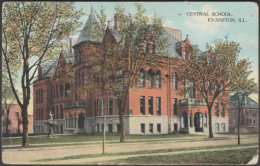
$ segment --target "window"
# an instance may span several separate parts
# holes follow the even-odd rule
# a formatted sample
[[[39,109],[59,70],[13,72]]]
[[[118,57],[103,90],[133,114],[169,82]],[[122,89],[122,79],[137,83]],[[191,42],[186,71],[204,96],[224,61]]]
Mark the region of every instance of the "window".
[[[215,103],[215,116],[219,117],[219,103]]]
[[[222,102],[221,107],[221,117],[225,117],[225,106]]]
[[[71,84],[67,83],[65,85],[65,97],[70,98],[70,85]]]
[[[221,82],[221,95],[224,96],[224,82]]]
[[[116,84],[120,85],[121,88],[122,84],[123,74],[122,70],[120,70],[116,72]]]
[[[140,99],[140,110],[141,114],[145,115],[145,96],[141,96]]]
[[[173,101],[173,103],[174,115],[177,115],[177,98],[174,98]]]
[[[117,124],[117,133],[120,133],[121,132],[121,128],[120,124]]]
[[[120,106],[118,101],[116,101],[116,107],[117,115],[119,115],[119,112]]]
[[[106,132],[106,130],[105,130],[104,129],[104,124],[101,125],[102,134],[104,131]]]
[[[54,119],[58,119],[58,105],[56,105],[56,112],[54,117],[56,118]]]
[[[68,119],[69,124],[68,122],[68,128],[73,128],[73,116],[71,115],[69,115],[69,121]]]
[[[235,124],[235,119],[233,119],[233,124]]]
[[[82,62],[82,52],[80,51],[78,51],[76,55],[76,63]]]
[[[216,123],[215,126],[215,130],[218,131],[219,131],[219,123]]]
[[[215,92],[218,90],[218,85],[216,81],[215,83],[215,88],[214,86]]]
[[[160,133],[161,133],[161,124],[157,124],[157,132]]]
[[[97,131],[99,134],[100,131],[99,124],[97,124]]]
[[[177,90],[178,88],[178,79],[176,71],[173,75],[173,90]]]
[[[63,105],[60,105],[60,112],[61,116],[60,116],[62,120],[63,118]]]
[[[84,72],[82,72],[82,79],[81,82],[82,80],[82,85],[84,85]]]
[[[153,133],[153,124],[149,124],[149,132],[152,133]]]
[[[139,87],[145,87],[145,78],[144,80],[145,76],[144,73],[145,75],[144,69],[141,69],[139,75],[140,79],[139,77],[140,81]]]
[[[59,94],[58,96],[58,85],[56,85],[56,96],[58,99]]]
[[[64,97],[63,96],[63,86],[64,85],[60,84],[60,98]]]
[[[113,115],[113,100],[110,96],[108,99],[108,105],[109,115]]]
[[[156,71],[156,88],[161,88],[161,73],[158,69],[158,71]]]
[[[205,111],[205,119],[206,123],[205,121],[205,127],[207,127],[207,122],[208,124],[207,119],[207,113]]]
[[[104,110],[104,99],[101,99],[101,113],[103,117],[105,115]]]
[[[112,130],[112,124],[108,124],[108,132],[110,133],[114,132]]]
[[[152,115],[153,115],[153,97],[149,96],[148,98],[149,108],[149,114]]]
[[[141,126],[141,132],[144,133],[145,133],[145,124],[142,123]]]
[[[161,115],[161,97],[157,97],[156,100],[156,109],[157,115]]]
[[[222,123],[221,125],[222,131],[225,131],[225,123]]]
[[[78,70],[77,79],[78,85],[79,87],[81,83],[80,78],[81,80],[80,76],[80,72]]]
[[[100,104],[99,106],[100,102],[99,104],[99,99],[96,99],[96,112],[97,116],[100,116],[100,110],[99,112],[100,108]]]
[[[149,70],[148,73],[148,87],[153,87],[154,75],[153,71],[151,70]]]

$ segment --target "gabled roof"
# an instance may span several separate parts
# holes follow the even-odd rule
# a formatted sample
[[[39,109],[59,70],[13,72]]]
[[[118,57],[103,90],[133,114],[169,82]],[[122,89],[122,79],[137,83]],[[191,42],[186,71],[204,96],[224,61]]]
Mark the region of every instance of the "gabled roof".
[[[240,92],[238,93],[237,93],[229,98],[229,106],[230,108],[234,108],[238,107],[237,104],[238,96],[241,100],[243,97],[241,92]],[[245,107],[254,108],[258,107],[257,101],[256,103],[252,98],[251,99],[249,96],[247,96],[245,101],[245,97],[242,101],[242,106]],[[246,100],[246,104],[245,102]]]
[[[93,26],[98,25],[99,27],[99,24],[96,17],[95,12],[93,8],[91,8],[91,12],[81,32],[80,33],[80,34],[77,40],[74,45],[75,45],[83,41],[96,41],[96,40],[93,35],[92,32],[95,31],[95,27]],[[97,42],[101,42],[99,41],[97,41]]]
[[[161,35],[164,37],[168,37],[169,46],[168,47],[168,52],[170,56],[170,57],[174,57],[181,58],[181,56],[177,51],[177,47],[175,46],[177,46],[180,41],[181,43],[181,41],[176,39],[175,37],[171,32],[171,28],[164,28],[164,33]]]

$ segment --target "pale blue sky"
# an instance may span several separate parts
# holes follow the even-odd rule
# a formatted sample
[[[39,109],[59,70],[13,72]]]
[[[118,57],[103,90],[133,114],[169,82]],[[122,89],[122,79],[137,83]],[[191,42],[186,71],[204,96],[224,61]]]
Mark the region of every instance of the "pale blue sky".
[[[205,50],[206,43],[212,44],[213,41],[217,39],[224,39],[224,36],[228,34],[229,39],[240,43],[242,49],[240,53],[241,58],[249,57],[250,61],[252,61],[252,66],[253,74],[250,76],[258,82],[258,14],[258,7],[256,3],[250,2],[141,2],[146,10],[147,15],[152,15],[155,13],[164,20],[164,25],[170,27],[182,30],[182,36],[184,40],[187,33],[192,44],[198,45],[201,50]],[[102,4],[105,12],[109,19],[113,18],[114,11],[115,6],[119,5],[125,8],[129,13],[133,14],[137,11],[134,4],[137,2],[75,2],[77,9],[82,8],[86,15],[81,17],[81,20],[84,24],[92,6],[98,13]],[[204,16],[187,16],[186,13],[191,11],[206,12],[204,11],[213,12],[230,12],[233,16],[228,18],[243,18],[247,21],[246,23],[236,22],[227,22],[217,23],[208,22],[208,17]]]

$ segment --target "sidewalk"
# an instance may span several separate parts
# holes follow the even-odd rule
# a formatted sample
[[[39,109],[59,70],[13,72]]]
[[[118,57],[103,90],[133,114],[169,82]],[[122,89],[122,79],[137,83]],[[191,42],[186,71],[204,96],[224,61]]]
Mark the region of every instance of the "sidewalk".
[[[12,149],[3,149],[2,157],[4,163],[13,164],[34,164],[30,161],[34,160],[55,158],[59,158],[77,155],[92,154],[102,154],[102,144],[93,144],[91,145],[77,146],[55,147],[50,147],[34,148]],[[137,151],[150,150],[169,149],[180,148],[195,147],[206,146],[223,145],[223,146],[231,144],[236,144],[237,140],[233,138],[223,140],[205,140],[201,141],[197,140],[189,141],[191,140],[175,141],[165,141],[147,142],[125,143],[114,143],[106,144],[105,148],[105,152],[108,153],[132,152]],[[246,143],[258,142],[258,137],[251,137],[249,138],[245,138],[241,139],[241,144]],[[65,163],[68,164],[68,161]],[[57,161],[58,163],[61,161]]]

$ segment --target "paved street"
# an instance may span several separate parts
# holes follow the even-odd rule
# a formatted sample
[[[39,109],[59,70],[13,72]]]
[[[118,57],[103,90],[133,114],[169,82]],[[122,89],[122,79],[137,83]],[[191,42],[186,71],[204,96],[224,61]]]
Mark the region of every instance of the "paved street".
[[[60,161],[37,162],[37,163],[31,161],[34,160],[54,158],[57,158],[75,155],[88,154],[102,154],[102,144],[94,144],[92,145],[69,146],[59,147],[49,147],[37,148],[15,149],[4,149],[2,157],[3,157],[3,162],[9,164],[77,164],[96,161],[102,161],[128,157],[133,157],[131,156],[117,156],[103,157],[87,159],[76,159]],[[193,147],[215,145],[220,145],[237,144],[237,139],[233,136],[228,136],[228,138],[224,140],[196,140],[190,141],[192,140],[174,141],[166,141],[146,142],[130,143],[106,144],[106,153],[126,152],[130,152],[144,150],[150,150],[167,149],[178,148]],[[241,144],[245,143],[258,142],[258,135],[243,135],[241,140]]]

